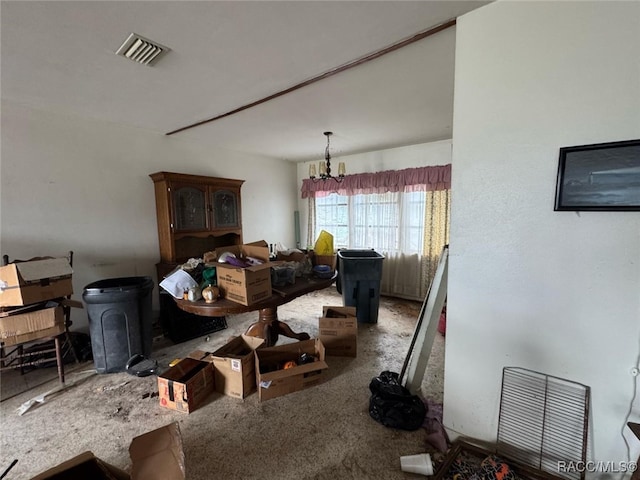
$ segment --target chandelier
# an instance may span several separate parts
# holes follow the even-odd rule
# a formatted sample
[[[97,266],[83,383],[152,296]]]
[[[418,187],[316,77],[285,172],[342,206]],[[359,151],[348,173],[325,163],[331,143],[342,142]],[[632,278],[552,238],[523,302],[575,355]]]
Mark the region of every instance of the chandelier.
[[[319,162],[319,177],[316,177],[316,168],[315,164],[311,164],[309,168],[309,177],[313,182],[324,181],[332,179],[339,183],[344,180],[346,170],[344,162],[340,162],[338,166],[338,176],[336,177],[331,174],[331,158],[329,150],[330,146],[330,137],[333,133],[329,131],[323,133],[327,138],[327,145],[325,151],[325,160]]]

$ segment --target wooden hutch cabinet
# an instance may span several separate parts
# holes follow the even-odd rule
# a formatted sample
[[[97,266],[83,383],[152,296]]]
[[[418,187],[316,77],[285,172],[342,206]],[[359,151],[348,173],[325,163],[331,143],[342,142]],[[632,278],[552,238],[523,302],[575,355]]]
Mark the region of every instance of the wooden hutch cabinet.
[[[160,172],[150,175],[155,185],[156,211],[160,253],[160,263],[170,265],[182,264],[190,258],[201,258],[204,252],[228,245],[242,244],[241,187],[244,181],[239,180],[166,172]]]
[[[158,234],[160,254],[160,262],[156,265],[159,282],[178,265],[184,263],[190,258],[201,258],[205,252],[229,245],[242,244],[241,187],[244,181],[239,180],[166,172],[159,172],[149,175],[154,180]],[[224,317],[203,317],[185,312],[179,309],[169,293],[159,288],[160,312],[160,321],[165,335],[176,343],[226,328],[226,321]]]

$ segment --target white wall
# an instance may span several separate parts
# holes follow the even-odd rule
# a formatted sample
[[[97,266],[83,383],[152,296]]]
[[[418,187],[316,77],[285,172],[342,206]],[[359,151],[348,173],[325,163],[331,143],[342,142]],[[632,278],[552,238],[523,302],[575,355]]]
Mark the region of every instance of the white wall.
[[[0,252],[15,258],[63,254],[70,249],[74,251],[74,298],[80,300],[84,286],[93,281],[112,277],[150,275],[155,279],[155,265],[159,259],[154,190],[149,174],[159,171],[168,171],[243,179],[242,196],[243,233],[244,241],[294,242],[293,213],[296,208],[295,165],[288,162],[202,147],[180,139],[137,129],[34,110],[13,103],[2,101],[1,223]],[[86,313],[73,309],[74,328],[86,326]]]
[[[591,459],[606,461],[627,461],[627,449],[621,433],[624,429],[631,448],[630,460],[637,460],[640,444],[624,425],[636,386],[630,372],[640,353],[640,212],[553,212],[559,147],[640,138],[640,2],[497,2],[463,16],[457,23],[453,159],[454,163],[444,409],[444,423],[452,430],[489,441],[496,438],[501,375],[503,366],[520,366],[583,383],[592,387]],[[640,407],[636,401],[630,420],[639,421]],[[592,478],[609,478],[601,473]]]
[[[426,166],[446,165],[451,163],[451,140],[440,141],[358,154],[332,157],[332,170],[337,171],[338,162],[345,162],[347,174],[366,173]],[[300,191],[303,179],[308,178],[310,165],[315,163],[317,172],[319,159],[313,162],[302,162],[298,164],[297,173],[297,188],[298,206],[300,214],[301,244],[302,249],[316,241],[312,238],[310,244],[307,241],[308,203],[307,199],[302,199]]]

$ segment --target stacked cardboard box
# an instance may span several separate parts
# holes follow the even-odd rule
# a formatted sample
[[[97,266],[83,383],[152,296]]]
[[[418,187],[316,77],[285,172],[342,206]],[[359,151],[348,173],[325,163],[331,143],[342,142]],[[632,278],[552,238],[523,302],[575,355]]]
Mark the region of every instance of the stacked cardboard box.
[[[62,306],[53,306],[20,313],[18,309],[5,316],[0,318],[0,341],[6,346],[15,345],[43,338],[55,336],[64,332],[65,328],[63,311]]]
[[[28,305],[47,301],[52,299],[64,297],[73,293],[72,280],[72,269],[66,257],[14,263],[0,267],[0,307],[12,307]]]
[[[4,346],[15,345],[43,338],[52,337],[64,332],[65,327],[64,323],[63,308],[56,303],[48,300],[61,299],[73,293],[72,280],[72,269],[66,257],[13,263],[0,268],[0,321],[0,340]]]

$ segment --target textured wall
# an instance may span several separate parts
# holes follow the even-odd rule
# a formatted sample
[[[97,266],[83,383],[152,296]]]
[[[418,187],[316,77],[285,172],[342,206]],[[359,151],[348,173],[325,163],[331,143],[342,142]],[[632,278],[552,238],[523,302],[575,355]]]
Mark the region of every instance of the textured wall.
[[[592,387],[591,459],[607,461],[626,461],[628,452],[621,434],[636,385],[629,371],[638,363],[640,330],[640,212],[553,212],[559,147],[640,138],[639,54],[640,6],[637,2],[498,2],[465,15],[458,21],[453,146],[452,215],[445,384],[445,424],[454,431],[489,440],[496,436],[502,367],[511,365],[525,367],[583,383]],[[632,460],[638,457],[639,442],[628,433]],[[637,421],[640,411],[635,405],[631,417]]]
[[[74,249],[74,297],[80,299],[84,286],[93,281],[112,277],[150,275],[155,278],[155,265],[159,260],[154,190],[149,174],[160,170],[243,179],[242,196],[243,232],[245,241],[259,240],[293,242],[293,213],[297,205],[294,188],[295,166],[288,162],[202,147],[187,141],[137,129],[29,109],[3,101],[2,110],[2,196],[1,253],[16,258],[27,258],[38,255],[59,254]],[[75,326],[86,326],[86,312],[74,309]]]

